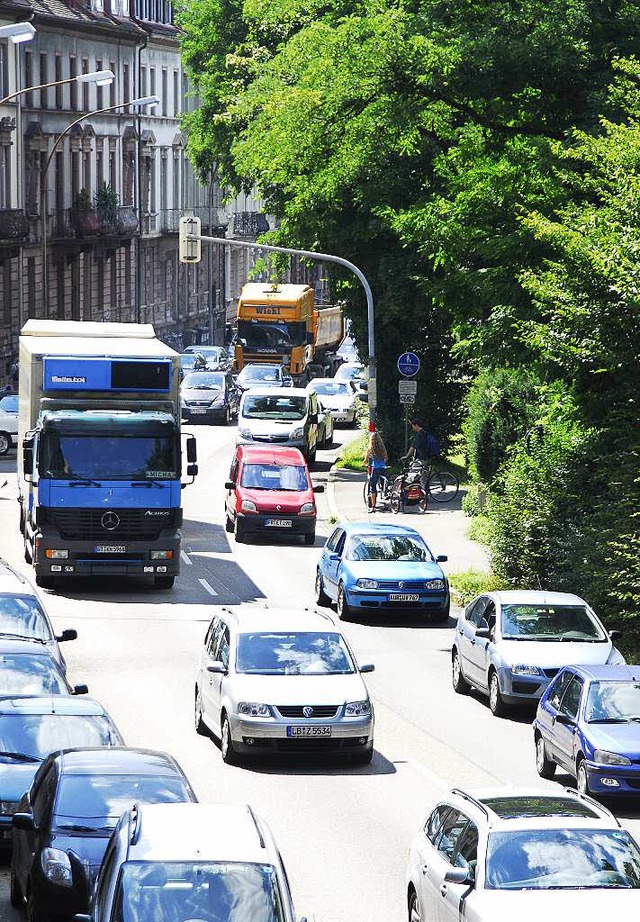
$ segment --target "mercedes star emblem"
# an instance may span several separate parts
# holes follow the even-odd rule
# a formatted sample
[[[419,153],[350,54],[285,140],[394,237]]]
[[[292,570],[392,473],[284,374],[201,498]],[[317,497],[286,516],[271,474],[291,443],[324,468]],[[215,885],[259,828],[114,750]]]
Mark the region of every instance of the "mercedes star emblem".
[[[111,511],[107,511],[102,515],[101,520],[101,524],[105,530],[112,531],[119,527],[120,522],[120,518],[115,512]]]
[[[314,711],[313,707],[309,706],[304,706],[302,710],[305,718],[311,718],[313,715]]]

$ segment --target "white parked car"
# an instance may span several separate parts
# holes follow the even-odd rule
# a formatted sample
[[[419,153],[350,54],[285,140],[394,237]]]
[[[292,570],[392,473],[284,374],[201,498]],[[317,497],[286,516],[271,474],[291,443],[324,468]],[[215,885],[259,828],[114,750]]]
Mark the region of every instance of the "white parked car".
[[[243,756],[269,753],[330,752],[348,757],[354,762],[364,764],[372,759],[374,721],[373,708],[361,673],[374,671],[372,664],[358,666],[343,633],[330,616],[317,612],[240,606],[224,610],[212,620],[204,640],[195,686],[195,725],[198,733],[207,735],[211,732],[220,739],[222,759],[229,764]]]
[[[548,685],[562,667],[571,664],[585,665],[624,664],[624,658],[612,643],[621,633],[606,630],[594,612],[583,599],[574,594],[542,591],[506,591],[483,594],[472,601],[458,618],[452,648],[452,682],[456,692],[466,694],[471,686],[488,695],[490,708],[494,716],[504,716],[510,706],[537,702]]]
[[[0,408],[0,455],[6,454],[10,448],[15,447],[17,443],[18,425],[18,416]]]
[[[592,799],[568,790],[560,794],[500,791],[475,796],[455,788],[430,810],[410,848],[406,889],[408,922],[463,922],[533,922],[578,919],[623,919],[636,917],[640,909],[640,848],[608,810]]]
[[[308,386],[316,392],[321,407],[330,414],[335,423],[346,423],[350,425],[355,425],[357,416],[356,397],[346,380],[337,380],[333,378],[314,378]]]

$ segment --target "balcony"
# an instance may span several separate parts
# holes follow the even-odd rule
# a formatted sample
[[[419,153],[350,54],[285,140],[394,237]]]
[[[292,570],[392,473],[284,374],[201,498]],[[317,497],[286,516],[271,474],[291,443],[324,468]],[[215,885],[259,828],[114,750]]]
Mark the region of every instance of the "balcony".
[[[179,209],[161,209],[159,216],[160,229],[163,234],[177,234],[179,229],[179,221],[182,214]]]
[[[0,241],[10,241],[23,240],[29,236],[29,222],[23,209],[6,209],[0,211]]]
[[[93,208],[83,209],[73,208],[58,210],[53,215],[52,239],[60,239],[64,240],[78,238],[84,239],[105,236],[130,237],[136,234],[138,230],[138,220],[134,206],[113,206],[105,208]]]
[[[233,234],[236,236],[255,238],[261,234],[268,232],[270,228],[267,218],[264,214],[257,212],[238,212],[233,215]]]

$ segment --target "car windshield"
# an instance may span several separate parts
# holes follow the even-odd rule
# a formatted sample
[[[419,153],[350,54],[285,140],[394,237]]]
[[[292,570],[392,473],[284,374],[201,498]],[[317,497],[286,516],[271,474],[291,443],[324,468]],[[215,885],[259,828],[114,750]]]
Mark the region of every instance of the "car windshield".
[[[44,641],[49,641],[53,639],[52,633],[42,610],[37,600],[31,596],[0,595],[0,635],[9,635]]]
[[[50,431],[44,435],[42,441],[42,459],[40,463],[40,477],[67,480],[90,480],[95,479],[122,480],[163,480],[174,479],[177,475],[177,460],[175,450],[175,438],[171,436],[123,436],[119,437],[94,435],[66,435]]]
[[[279,371],[277,366],[247,366],[241,373],[239,377],[241,381],[250,380],[255,381],[276,382],[280,380]]]
[[[185,376],[182,386],[185,389],[190,389],[213,390],[218,391],[222,390],[224,383],[224,376],[220,373],[194,372]]]
[[[328,383],[318,384],[313,381],[311,387],[315,390],[318,395],[327,396],[335,396],[346,397],[350,396],[348,385],[339,383]]]
[[[62,777],[56,800],[54,824],[59,830],[82,826],[97,832],[107,833],[115,827],[122,813],[136,802],[153,803],[179,803],[191,801],[192,797],[182,778],[175,775],[125,775],[69,774]]]
[[[640,683],[634,682],[622,682],[601,681],[591,683],[589,687],[585,709],[585,719],[589,722],[621,722],[640,721]]]
[[[179,920],[224,920],[242,922],[284,922],[283,906],[273,866],[236,862],[232,863],[191,861],[183,863],[154,861],[150,862],[125,862],[115,902],[114,922],[139,922],[143,919],[158,922],[175,922]]]
[[[6,412],[14,415],[18,414],[18,395],[4,395],[0,400],[0,408]]]
[[[532,829],[489,833],[487,849],[485,885],[487,889],[513,890],[538,889],[640,888],[640,851],[627,832],[622,830],[572,828],[566,829]]]
[[[357,561],[395,561],[418,562],[429,561],[433,559],[428,549],[419,537],[400,535],[396,536],[358,535],[350,538],[345,555],[345,559]]]
[[[273,419],[287,421],[300,421],[306,416],[306,398],[301,396],[255,396],[247,395],[244,399],[242,417],[250,419]]]
[[[593,618],[584,605],[509,604],[502,605],[502,635],[504,639],[543,641],[603,642],[607,639],[603,630]]]
[[[238,673],[273,675],[300,674],[311,675],[348,674],[355,672],[355,667],[343,638],[339,633],[329,632],[309,632],[271,633],[241,633],[238,638],[236,669]]]
[[[245,464],[242,471],[241,486],[249,488],[259,490],[304,491],[310,488],[305,467],[301,465],[271,464]]]
[[[69,694],[69,688],[63,675],[56,663],[49,655],[2,653],[0,657],[0,695],[7,696],[20,695]]]
[[[11,761],[11,754],[20,754],[34,760],[42,760],[51,752],[67,748],[109,746],[121,744],[121,739],[108,717],[99,715],[42,714],[0,714],[0,761]]]

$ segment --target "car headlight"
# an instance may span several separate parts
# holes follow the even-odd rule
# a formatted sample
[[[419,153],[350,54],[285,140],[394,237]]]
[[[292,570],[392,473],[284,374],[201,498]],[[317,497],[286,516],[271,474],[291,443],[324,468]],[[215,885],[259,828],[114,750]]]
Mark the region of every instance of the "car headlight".
[[[314,502],[309,502],[303,504],[300,508],[300,515],[310,515],[315,514],[316,510]]]
[[[378,589],[378,581],[374,579],[368,579],[364,578],[362,579],[358,579],[356,583],[356,587],[363,589]]]
[[[356,717],[369,716],[371,713],[371,704],[369,700],[367,700],[352,702],[345,705],[345,717]]]
[[[251,430],[244,428],[240,428],[239,431],[239,435],[243,438],[249,440],[253,440],[253,435],[251,431]]]
[[[301,427],[295,429],[291,431],[290,435],[290,439],[299,439],[304,437],[304,429]]]
[[[440,579],[433,579],[425,582],[425,588],[428,590],[444,590],[445,586],[444,580]]]
[[[529,664],[524,664],[520,663],[512,666],[512,673],[515,675],[532,675],[541,676],[544,674],[541,668],[537,666]]]
[[[629,758],[620,754],[609,752],[604,750],[596,749],[594,752],[594,757],[593,759],[596,764],[607,765],[622,765],[627,766],[632,764]]]
[[[44,848],[41,854],[41,864],[44,875],[50,882],[63,887],[72,887],[72,872],[70,862],[67,853],[59,849],[53,848]]]
[[[0,801],[0,815],[9,816],[13,815],[17,811],[18,807],[18,802],[8,801]]]
[[[256,505],[253,501],[249,500],[243,500],[241,504],[241,512],[257,513],[257,509]]]
[[[245,716],[263,718],[268,718],[272,716],[270,707],[266,704],[262,703],[248,702],[239,702],[237,710],[240,715]]]

